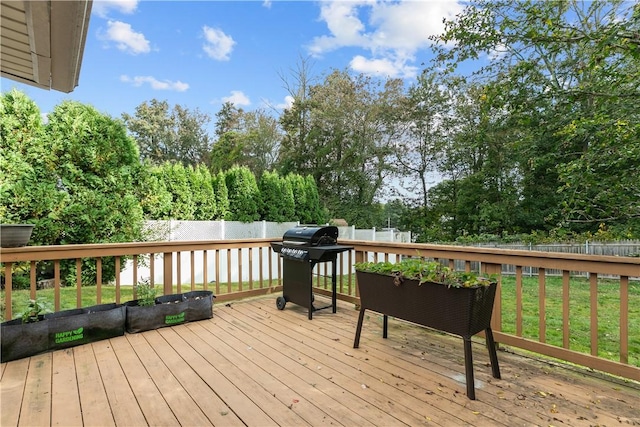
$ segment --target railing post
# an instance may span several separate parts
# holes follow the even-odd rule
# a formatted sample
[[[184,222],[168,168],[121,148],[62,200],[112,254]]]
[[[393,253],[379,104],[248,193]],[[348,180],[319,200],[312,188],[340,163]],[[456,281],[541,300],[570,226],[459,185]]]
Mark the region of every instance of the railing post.
[[[163,261],[164,265],[163,274],[163,283],[164,295],[169,295],[173,294],[173,281],[172,283],[173,275],[173,252],[163,252]]]
[[[491,328],[495,331],[501,331],[501,327],[502,321],[501,316],[502,312],[501,301],[501,277],[502,265],[496,264],[483,263],[484,272],[489,275],[493,274],[498,275],[498,284],[495,297],[492,317],[491,324]]]

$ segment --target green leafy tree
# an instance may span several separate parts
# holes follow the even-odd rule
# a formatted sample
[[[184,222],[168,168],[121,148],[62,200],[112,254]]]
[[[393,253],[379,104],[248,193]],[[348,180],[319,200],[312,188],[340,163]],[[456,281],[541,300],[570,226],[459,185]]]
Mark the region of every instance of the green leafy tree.
[[[140,240],[144,213],[135,192],[137,171],[140,167],[138,150],[133,140],[127,136],[123,123],[100,113],[92,107],[81,103],[66,101],[57,106],[49,116],[44,143],[56,160],[54,170],[57,177],[58,192],[64,195],[64,205],[59,208],[54,221],[49,218],[52,229],[61,231],[48,244],[100,243],[126,242]],[[82,283],[95,283],[95,265],[85,261]],[[114,259],[103,259],[103,279],[108,281],[114,277]],[[68,280],[73,280],[75,273],[73,267],[65,265]]]
[[[637,138],[625,139],[615,127],[620,123],[638,124],[638,103],[640,82],[639,63],[640,42],[637,37],[640,10],[635,3],[614,0],[595,2],[581,1],[545,2],[518,0],[472,1],[455,20],[447,21],[445,31],[437,40],[440,44],[437,63],[433,65],[453,72],[460,64],[480,58],[489,58],[473,78],[481,79],[487,89],[487,103],[507,114],[502,129],[509,129],[517,164],[512,173],[520,182],[518,207],[515,212],[515,225],[524,231],[569,227],[575,231],[596,232],[602,222],[611,226],[636,221],[634,216],[615,214],[626,210],[617,208],[620,186],[601,186],[596,203],[603,216],[585,210],[594,194],[592,181],[589,191],[585,190],[583,173],[577,168],[600,164],[598,181],[613,183],[618,179],[631,183],[633,170],[615,168],[619,161],[636,152]],[[618,152],[619,145],[610,143],[615,139],[623,148]]]
[[[332,71],[323,82],[310,88],[308,96],[304,103],[299,104],[295,101],[292,109],[285,110],[281,122],[286,134],[281,146],[281,171],[285,174],[293,172],[303,175],[312,175],[316,183],[320,198],[330,211],[354,224],[365,225],[371,220],[367,215],[376,198],[382,190],[382,184],[391,174],[395,135],[392,118],[394,109],[400,108],[403,92],[402,80],[390,79],[382,82],[363,75],[351,75],[346,72]]]
[[[260,204],[260,192],[254,175],[246,166],[235,166],[225,172],[225,181],[228,192],[229,207],[230,215],[229,219],[233,221],[252,222],[260,219],[260,214],[259,210]]]
[[[124,113],[122,116],[129,131],[135,139],[139,147],[141,159],[150,161],[152,164],[159,165],[165,162],[179,162],[186,166],[209,162],[210,142],[206,127],[210,121],[210,117],[196,109],[192,111],[184,107],[177,105],[170,109],[168,102],[154,99],[137,106],[134,116]]]
[[[195,209],[194,218],[197,220],[213,220],[216,216],[216,196],[214,192],[211,175],[208,168],[204,165],[198,165],[192,172],[191,186],[195,204]]]
[[[283,178],[276,172],[270,172],[266,171],[261,177],[259,181],[259,187],[261,198],[261,219],[268,221],[280,222],[291,221],[294,217],[294,200],[293,191],[289,180]]]
[[[241,114],[241,131],[243,134],[244,143],[242,144],[244,148],[244,164],[250,168],[259,180],[264,171],[271,170],[277,162],[280,142],[282,138],[282,133],[277,119],[269,115],[264,109],[259,109]]]
[[[216,213],[215,218],[222,220],[227,220],[231,218],[231,214],[229,205],[228,190],[226,184],[225,176],[224,172],[220,172],[217,174],[212,176],[212,186],[214,191],[215,199]]]
[[[67,195],[58,191],[56,184],[58,180],[55,171],[57,158],[45,143],[44,127],[39,109],[36,104],[23,93],[15,89],[2,95],[0,99],[0,197],[0,223],[30,223],[35,224],[30,243],[38,245],[55,243],[56,239],[62,232],[63,225],[58,221]]]
[[[227,101],[216,115],[218,121],[216,125],[216,133],[217,139],[213,145],[211,153],[211,168],[214,173],[227,170],[236,165],[249,167],[258,180],[264,171],[271,170],[277,159],[279,143],[282,136],[277,119],[270,115],[263,109],[245,112]]]
[[[213,144],[210,155],[211,173],[216,174],[230,169],[236,165],[244,164],[245,160],[244,150],[245,152],[245,138],[237,131],[229,131],[224,134]]]
[[[185,167],[180,163],[164,163],[163,168],[164,179],[168,190],[172,196],[170,215],[170,219],[185,220],[194,220],[195,204],[192,195],[192,190],[190,178],[190,172],[193,168]]]
[[[403,186],[407,193],[411,194],[415,204],[427,208],[429,201],[429,187],[437,173],[437,160],[442,152],[442,148],[450,137],[451,131],[448,127],[453,108],[451,98],[451,90],[447,90],[446,82],[440,81],[437,73],[424,73],[419,76],[415,84],[410,87],[403,107],[396,118],[403,125],[396,144],[396,161],[399,167]]]
[[[166,220],[171,219],[171,205],[173,198],[167,187],[162,166],[153,166],[147,162],[143,168],[138,181],[138,196],[143,210],[144,218],[148,220]]]
[[[294,215],[292,220],[297,221],[303,224],[309,224],[313,222],[313,209],[307,201],[306,186],[305,180],[303,176],[295,173],[290,173],[284,178],[288,181],[293,193],[294,201]]]
[[[321,206],[318,188],[314,179],[311,175],[307,175],[304,179],[304,190],[307,207],[310,217],[310,223],[320,224],[328,222],[328,214]]]

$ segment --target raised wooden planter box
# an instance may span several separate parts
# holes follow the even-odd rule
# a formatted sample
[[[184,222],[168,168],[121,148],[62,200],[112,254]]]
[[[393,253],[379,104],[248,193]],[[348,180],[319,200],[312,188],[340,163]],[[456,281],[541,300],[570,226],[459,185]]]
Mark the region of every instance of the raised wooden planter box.
[[[493,378],[500,378],[499,366],[492,332],[490,324],[497,284],[493,283],[489,286],[470,288],[456,288],[429,282],[420,284],[417,280],[404,280],[399,286],[395,285],[393,276],[357,271],[357,281],[361,304],[358,322],[354,342],[354,348],[358,348],[365,311],[370,310],[383,314],[383,338],[387,337],[388,315],[431,328],[462,336],[464,345],[467,396],[475,401],[475,393],[472,356],[471,337],[479,332],[484,331],[492,367]]]
[[[213,298],[216,298],[211,291],[192,291],[187,293],[167,295],[155,298],[156,304],[152,306],[138,306],[139,300],[130,301],[125,303],[126,309],[126,331],[129,333],[136,333],[184,323],[194,321],[212,318]]]
[[[23,323],[21,319],[14,319],[0,324],[1,354],[1,361],[5,362],[31,356],[48,351],[62,349],[123,335],[125,323],[125,305],[112,303],[92,306],[80,309],[65,310],[40,316],[41,320],[37,322]]]

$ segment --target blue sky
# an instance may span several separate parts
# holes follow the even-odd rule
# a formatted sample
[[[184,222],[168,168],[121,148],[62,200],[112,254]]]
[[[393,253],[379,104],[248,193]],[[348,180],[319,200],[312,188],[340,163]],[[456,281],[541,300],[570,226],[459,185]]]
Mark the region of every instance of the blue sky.
[[[311,74],[320,77],[334,68],[381,77],[400,77],[410,84],[432,57],[428,37],[443,30],[442,18],[451,18],[463,9],[457,1],[381,1],[375,0],[321,1],[94,1],[78,88],[69,94],[39,89],[2,78],[1,85],[3,92],[15,87],[25,92],[46,113],[63,100],[70,99],[93,105],[102,112],[118,118],[123,112],[134,114],[136,106],[152,99],[165,100],[172,106],[177,104],[209,114],[213,121],[223,102],[229,101],[244,110],[282,108],[290,102],[282,77],[291,82],[301,58],[307,58],[312,67]]]

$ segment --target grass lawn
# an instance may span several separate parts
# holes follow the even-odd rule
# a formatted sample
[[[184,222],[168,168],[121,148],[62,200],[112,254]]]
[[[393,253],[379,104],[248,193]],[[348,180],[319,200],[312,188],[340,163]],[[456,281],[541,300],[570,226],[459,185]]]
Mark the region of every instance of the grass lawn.
[[[619,361],[620,343],[620,299],[619,282],[611,280],[599,279],[598,284],[598,355],[603,358]],[[590,284],[586,278],[572,278],[570,282],[569,299],[569,349],[589,354],[591,346],[590,331]],[[546,343],[562,347],[562,277],[547,276],[545,289],[546,333]],[[523,278],[523,316],[522,334],[524,338],[539,340],[539,299],[538,276]],[[640,282],[629,281],[629,291],[628,358],[631,365],[640,366]],[[515,276],[502,276],[502,331],[512,334],[516,334],[516,295]]]

